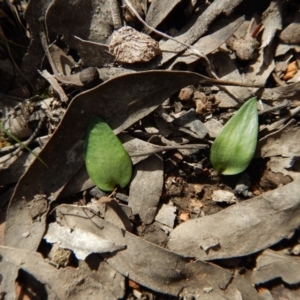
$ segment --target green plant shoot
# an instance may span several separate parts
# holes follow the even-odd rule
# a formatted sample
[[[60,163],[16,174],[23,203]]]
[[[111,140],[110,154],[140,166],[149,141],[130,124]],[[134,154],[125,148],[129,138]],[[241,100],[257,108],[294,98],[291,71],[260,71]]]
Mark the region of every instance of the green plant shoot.
[[[44,166],[48,168],[47,164],[36,154],[27,146],[23,143],[15,136],[9,132],[9,131],[5,129],[2,123],[0,123],[0,130],[1,130],[8,136],[16,142],[20,144],[20,146],[21,146],[37,158]]]
[[[101,118],[94,116],[91,120],[88,129],[86,144],[85,161],[87,171],[90,177],[97,187],[105,191],[113,191],[117,186],[124,187],[129,183],[132,175],[132,165],[130,157],[120,141],[106,122],[104,122]]]
[[[219,173],[226,175],[234,175],[243,172],[248,166],[254,155],[256,149],[258,133],[258,123],[257,102],[257,98],[252,98],[246,102],[238,111],[226,124],[219,135],[218,135],[213,144],[210,151],[210,160],[215,170]]]

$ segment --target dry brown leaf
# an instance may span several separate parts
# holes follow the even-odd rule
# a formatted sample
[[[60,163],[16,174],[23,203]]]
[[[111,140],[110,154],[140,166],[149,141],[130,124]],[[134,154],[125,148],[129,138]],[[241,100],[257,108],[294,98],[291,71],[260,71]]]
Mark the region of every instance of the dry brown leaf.
[[[260,153],[260,156],[265,158],[266,157],[282,156],[283,157],[299,157],[300,155],[299,142],[300,144],[300,133],[298,127],[288,127],[283,130],[277,133],[262,141],[258,145],[258,153]]]
[[[88,294],[90,299],[117,299],[111,286],[102,284],[100,279],[95,279],[93,274],[90,269],[76,268],[72,268],[68,267],[63,269],[57,269],[45,261],[41,254],[34,252],[26,250],[0,246],[0,253],[1,258],[0,265],[0,271],[3,279],[1,285],[1,292],[6,292],[5,296],[9,299],[16,299],[14,287],[16,278],[24,276],[30,276],[30,280],[27,281],[27,287],[32,288],[31,293],[43,298],[44,299],[73,299],[77,300],[84,299]],[[67,290],[62,281],[68,285]],[[37,284],[31,286],[29,282]]]
[[[176,39],[187,44],[192,45],[196,41],[207,31],[208,27],[220,14],[224,13],[228,16],[232,11],[232,10],[242,2],[242,0],[216,0],[210,4],[204,12],[198,17],[196,21],[192,20],[191,23],[187,23],[179,32]],[[162,59],[161,64],[164,64],[184,50],[186,49],[186,46],[172,40],[168,40],[167,42],[163,43],[160,47],[162,51]]]
[[[44,238],[48,243],[54,243],[59,244],[60,247],[67,249],[71,249],[75,254],[77,258],[83,260],[92,253],[102,253],[113,252],[121,250],[126,248],[126,245],[116,244],[95,234],[90,232],[86,232],[79,227],[74,228],[73,227],[71,231],[70,228],[62,226],[57,223],[49,224],[47,232]]]
[[[164,180],[164,176],[163,168],[164,166],[162,157],[158,155],[153,155],[143,161],[138,163],[134,168],[134,172],[130,186],[130,190],[128,202],[128,206],[132,208],[133,214],[138,214],[143,222],[146,224],[150,224],[153,220],[155,216],[157,209],[158,204],[162,193]]]
[[[208,55],[219,47],[234,33],[244,20],[244,17],[240,17],[234,20],[226,18],[226,22],[224,25],[224,20],[219,20],[221,21],[210,28],[209,34],[205,35],[206,36],[200,38],[192,47],[197,50],[204,55]],[[200,57],[194,54],[190,50],[186,50],[171,64],[170,69],[174,69],[176,64],[179,63],[191,64],[194,63],[200,59]]]
[[[264,28],[262,36],[262,41],[261,48],[264,48],[270,45],[271,42],[274,38],[277,31],[282,29],[282,6],[281,1],[277,0],[273,1],[272,1],[270,5],[266,11],[264,12],[262,17],[262,21]]]
[[[295,16],[293,21],[280,33],[279,37],[284,43],[289,44],[299,44],[300,42],[300,13],[298,12]]]
[[[53,0],[30,0],[25,12],[25,19],[29,26],[31,37],[30,44],[27,50],[27,53],[24,57],[22,64],[22,71],[30,80],[34,80],[38,75],[36,70],[40,69],[40,64],[44,57],[44,53],[41,44],[40,33],[44,31],[44,25],[41,21],[45,18],[46,11],[52,1]]]
[[[286,283],[290,285],[297,285],[300,281],[300,258],[277,252],[268,249],[263,251],[261,255],[257,258],[257,262],[256,267],[252,275],[252,280],[253,284],[258,285],[262,284],[275,279],[280,278]]]
[[[299,196],[299,187],[300,181],[298,180],[284,186],[279,187],[275,190],[263,194],[255,198],[234,205],[216,214],[195,219],[186,222],[179,225],[171,232],[168,244],[168,248],[179,254],[203,260],[209,260],[242,256],[248,255],[267,248],[293,233],[296,228],[300,225],[299,214],[300,201]]]
[[[212,62],[216,69],[216,73],[221,80],[225,80],[251,83],[247,80],[243,80],[234,62],[230,57],[229,53],[217,52],[211,56],[212,58]],[[229,93],[230,97],[238,101],[249,98],[251,94],[248,88],[244,87],[227,86],[223,88]]]
[[[77,49],[77,42],[74,36],[76,36],[82,39],[104,44],[113,31],[113,24],[110,4],[109,1],[102,1],[100,6],[98,1],[93,0],[87,1],[57,0],[52,2],[47,11],[45,20],[49,33],[50,34],[54,33],[63,35],[65,40],[71,48]]]
[[[290,63],[287,68],[283,77],[281,78],[286,81],[294,77],[294,76],[298,71],[297,63],[298,62],[294,61]]]
[[[281,86],[273,88],[268,88],[264,89],[264,91],[261,97],[261,99],[266,100],[276,101],[278,100],[285,99],[289,97],[291,97],[298,93],[300,89],[300,82],[299,82],[285,86]]]
[[[72,228],[80,227],[83,231],[98,233],[103,239],[109,239],[115,243],[127,244],[127,248],[112,255],[100,255],[114,268],[121,273],[137,283],[159,292],[176,296],[182,291],[212,300],[227,299],[237,292],[240,288],[234,285],[231,286],[230,281],[232,276],[230,272],[215,265],[198,261],[188,260],[178,255],[146,241],[142,240],[135,236],[114,226],[113,224],[95,216],[88,211],[84,212],[81,207],[67,206],[59,206],[56,212],[58,216],[63,216],[62,222]],[[255,298],[250,298],[242,289],[240,293],[250,300]],[[243,282],[247,288],[251,289],[250,283]],[[252,288],[251,293],[252,297],[257,293]],[[205,292],[206,288],[210,288],[210,293]],[[236,279],[242,280],[241,276]],[[93,217],[92,221],[88,217]]]
[[[181,0],[166,0],[168,1],[153,0],[150,6],[146,15],[146,20],[145,18],[146,23],[152,27],[157,28],[158,25],[163,22],[163,21],[171,12],[176,6],[177,5],[183,1]],[[144,28],[145,33],[149,33],[152,31],[147,27]]]

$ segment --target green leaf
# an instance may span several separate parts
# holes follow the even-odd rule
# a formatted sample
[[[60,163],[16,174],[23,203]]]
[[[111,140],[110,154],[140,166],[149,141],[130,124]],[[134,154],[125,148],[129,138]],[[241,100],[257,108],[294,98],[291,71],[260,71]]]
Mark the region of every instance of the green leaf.
[[[117,186],[124,187],[129,183],[132,175],[132,166],[131,159],[120,141],[106,122],[104,122],[101,118],[94,116],[90,122],[88,130],[86,145],[86,153],[85,162],[88,174],[97,187],[105,191],[113,191]]]
[[[258,132],[258,127],[257,98],[252,98],[246,102],[238,111],[226,124],[219,135],[218,135],[211,148],[210,153],[210,160],[215,170],[220,173],[226,175],[232,175],[240,173],[247,168],[254,155],[256,148]]]

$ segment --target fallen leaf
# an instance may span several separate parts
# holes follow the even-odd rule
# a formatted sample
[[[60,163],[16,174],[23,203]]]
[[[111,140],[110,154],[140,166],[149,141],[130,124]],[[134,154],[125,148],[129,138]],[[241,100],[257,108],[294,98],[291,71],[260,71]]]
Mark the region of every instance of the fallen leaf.
[[[298,71],[297,62],[295,61],[289,64],[287,69],[286,70],[285,75],[281,78],[286,81],[294,77],[294,76]]]
[[[176,6],[177,5],[182,2],[182,0],[164,1],[157,0],[153,0],[147,12],[145,22],[152,27],[157,28],[158,25],[163,22],[163,21],[172,11]],[[146,27],[144,28],[145,32],[149,34],[152,31],[148,28]]]
[[[171,232],[168,244],[169,249],[179,254],[203,260],[209,260],[242,256],[248,255],[267,248],[293,233],[300,223],[299,216],[300,201],[299,196],[299,187],[300,181],[298,180],[289,184],[277,188],[276,190],[270,191],[259,196],[234,205],[216,214],[187,221],[179,225]],[[202,250],[202,245],[204,245],[209,251]]]
[[[300,281],[300,257],[291,256],[278,252],[267,249],[258,257],[256,267],[253,272],[252,277],[253,284],[258,285],[268,282],[275,279],[280,278],[286,283],[290,285],[297,285]]]
[[[294,19],[288,26],[284,28],[284,30],[280,33],[279,37],[284,43],[289,44],[299,44],[300,42],[300,37],[299,39],[300,33],[300,14],[299,12],[295,14]]]
[[[16,299],[14,288],[16,277],[29,276],[30,280],[27,280],[27,287],[32,289],[31,293],[36,294],[44,299],[73,299],[77,300],[84,299],[88,293],[90,299],[117,299],[113,290],[101,283],[102,280],[96,280],[93,273],[88,269],[68,267],[61,269],[57,269],[46,262],[40,253],[28,251],[28,250],[0,246],[0,252],[1,258],[0,265],[1,275],[3,279],[1,285],[1,291],[6,292],[5,296],[9,299]],[[68,285],[67,290],[62,282]]]
[[[218,22],[214,23],[207,34],[199,39],[193,46],[193,50],[194,49],[198,50],[201,54],[207,55],[211,53],[219,47],[234,33],[244,20],[244,17],[240,17],[234,20],[230,18],[222,19]],[[174,66],[178,63],[192,64],[201,59],[201,58],[189,50],[187,50],[176,58],[169,68],[174,70]]]
[[[112,224],[96,216],[92,213],[79,207],[62,205],[56,208],[57,216],[64,216],[57,220],[69,228],[73,228],[80,227],[83,231],[92,232],[114,243],[126,245],[126,249],[117,252],[111,255],[107,254],[100,254],[109,264],[119,272],[139,284],[159,292],[176,296],[183,290],[192,293],[198,293],[206,299],[226,299],[225,295],[223,290],[230,288],[230,283],[232,276],[231,272],[212,264],[199,261],[188,260],[183,257],[171,252],[156,245],[143,240],[128,232],[116,227]],[[206,293],[202,290],[207,287],[212,287],[211,293]],[[236,291],[236,288],[232,287],[232,292]]]
[[[155,220],[163,224],[168,226],[170,228],[174,228],[174,224],[176,216],[176,212],[177,208],[174,206],[163,204],[159,210],[155,218]]]
[[[98,253],[113,252],[127,248],[126,245],[119,245],[109,240],[101,238],[101,237],[93,233],[84,231],[79,227],[73,228],[71,231],[69,227],[64,227],[56,223],[51,223],[48,228],[46,235],[44,237],[45,240],[50,243],[58,243],[62,248],[71,249],[75,254],[77,258],[83,260],[92,253]]]
[[[164,180],[163,166],[163,160],[161,156],[157,155],[153,155],[145,160],[140,162],[135,166],[133,178],[130,185],[130,189],[128,202],[128,206],[132,208],[133,214],[138,214],[141,219],[144,223],[149,224],[153,221],[156,213],[158,204],[162,193]]]
[[[218,0],[211,3],[202,14],[199,15],[196,21],[192,20],[185,25],[180,31],[176,39],[187,44],[191,45],[203,35],[207,31],[208,27],[220,14],[224,13],[227,15],[239,5],[243,0]],[[173,40],[169,40],[164,43],[160,47],[162,51],[162,58],[161,65],[167,62],[187,48],[183,45]]]
[[[262,36],[262,43],[261,48],[264,48],[270,46],[271,42],[274,38],[277,31],[282,29],[282,6],[281,1],[275,0],[277,1],[272,1],[270,5],[267,10],[263,13],[262,20],[262,22],[264,26],[264,28]]]
[[[288,127],[278,132],[277,132],[271,136],[263,140],[258,143],[258,152],[260,156],[264,158],[269,157],[281,156],[284,157],[300,157],[300,150],[298,146],[300,142],[300,133],[298,127]]]

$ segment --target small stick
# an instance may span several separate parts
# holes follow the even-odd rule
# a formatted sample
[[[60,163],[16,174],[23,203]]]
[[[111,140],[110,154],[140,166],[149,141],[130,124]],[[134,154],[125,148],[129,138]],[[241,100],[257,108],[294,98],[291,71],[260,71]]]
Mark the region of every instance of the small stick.
[[[130,150],[128,154],[132,157],[144,156],[154,154],[165,151],[169,150],[182,149],[204,149],[208,146],[204,144],[197,144],[193,145],[189,144],[191,145],[185,145],[167,146],[162,146],[156,149],[154,149],[150,151],[141,153],[136,153],[130,154]]]
[[[118,29],[122,27],[122,21],[120,15],[120,11],[119,6],[117,0],[109,0],[110,4],[111,11],[114,27],[114,29]]]

